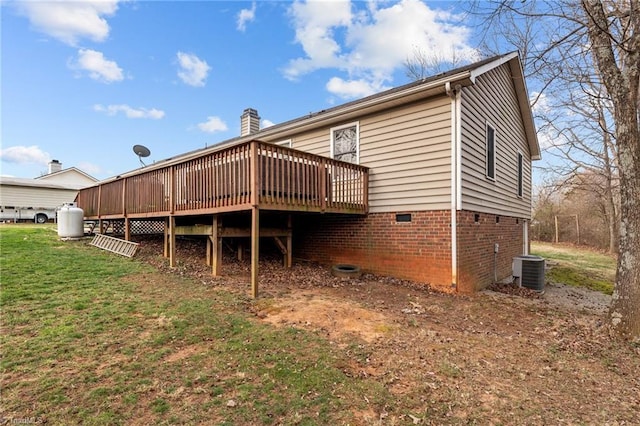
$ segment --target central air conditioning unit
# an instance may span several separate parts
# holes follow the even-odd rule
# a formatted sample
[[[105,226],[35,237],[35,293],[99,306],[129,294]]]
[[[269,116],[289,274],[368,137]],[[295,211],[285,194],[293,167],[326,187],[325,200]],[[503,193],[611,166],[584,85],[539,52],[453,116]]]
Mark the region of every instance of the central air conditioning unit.
[[[529,255],[521,255],[513,258],[512,269],[512,275],[518,282],[520,286],[540,292],[544,291],[545,271],[545,259],[539,256]]]

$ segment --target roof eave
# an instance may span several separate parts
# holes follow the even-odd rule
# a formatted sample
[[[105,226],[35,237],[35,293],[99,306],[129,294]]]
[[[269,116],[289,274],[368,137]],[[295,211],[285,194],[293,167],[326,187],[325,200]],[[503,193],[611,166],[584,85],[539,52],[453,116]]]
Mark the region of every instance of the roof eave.
[[[516,91],[519,107],[527,141],[530,151],[531,160],[541,160],[541,153],[538,138],[528,97],[528,92],[524,75],[518,52],[515,51],[504,55],[471,71],[471,81],[475,83],[476,78],[508,62]]]
[[[528,97],[528,92],[522,67],[518,56],[517,55],[509,61],[509,64],[515,87],[521,115],[530,151],[531,159],[534,160],[541,160],[541,152],[531,108]]]

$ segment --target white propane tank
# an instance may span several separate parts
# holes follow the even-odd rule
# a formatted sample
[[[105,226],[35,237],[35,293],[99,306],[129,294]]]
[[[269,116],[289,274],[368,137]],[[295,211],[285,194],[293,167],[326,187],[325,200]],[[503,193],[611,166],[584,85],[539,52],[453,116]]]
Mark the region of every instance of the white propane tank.
[[[58,223],[58,236],[61,238],[79,238],[84,236],[84,211],[80,208],[76,207],[75,203],[69,203],[60,208],[57,213],[58,217],[57,219]]]

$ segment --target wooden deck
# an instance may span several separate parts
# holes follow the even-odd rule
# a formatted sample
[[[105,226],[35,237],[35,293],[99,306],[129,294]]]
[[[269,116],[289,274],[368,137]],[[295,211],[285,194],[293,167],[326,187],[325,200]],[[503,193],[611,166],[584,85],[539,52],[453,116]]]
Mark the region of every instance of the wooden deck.
[[[175,266],[175,235],[185,228],[176,227],[176,218],[192,216],[212,216],[208,233],[207,259],[215,276],[220,272],[222,238],[230,235],[221,225],[219,214],[251,210],[251,228],[247,227],[246,234],[251,236],[252,270],[251,279],[253,296],[257,297],[258,251],[259,237],[264,234],[259,225],[259,211],[264,210],[287,212],[320,212],[362,215],[368,213],[368,169],[362,166],[335,160],[260,141],[252,141],[217,150],[204,152],[180,162],[174,162],[163,167],[152,166],[81,190],[76,199],[78,207],[84,210],[85,221],[124,220],[125,239],[130,239],[129,224],[130,219],[165,219],[165,256],[169,257],[171,266]],[[285,264],[291,265],[291,219],[289,215],[288,228],[277,232],[287,238]]]
[[[368,209],[368,168],[267,143],[252,141],[210,153],[161,168],[140,169],[139,173],[95,185],[80,191],[77,198],[78,207],[83,208],[86,220],[126,218],[141,218],[198,215],[247,210],[256,207],[263,210],[322,212],[353,214],[366,214]]]

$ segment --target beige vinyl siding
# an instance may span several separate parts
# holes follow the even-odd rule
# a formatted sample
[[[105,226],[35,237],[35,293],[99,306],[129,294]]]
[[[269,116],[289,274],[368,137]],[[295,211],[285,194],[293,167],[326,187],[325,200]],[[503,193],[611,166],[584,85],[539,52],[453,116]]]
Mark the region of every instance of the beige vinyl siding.
[[[18,208],[25,207],[53,209],[60,206],[65,203],[73,202],[78,191],[73,190],[50,188],[42,188],[25,186],[3,185],[0,188],[0,206],[12,206]]]
[[[462,131],[461,186],[462,209],[481,212],[527,218],[531,217],[531,156],[527,143],[514,88],[507,63],[478,77],[475,85],[463,88],[462,95],[461,120]],[[487,121],[495,130],[495,147],[496,151],[495,172],[495,181],[486,177],[486,127]],[[523,153],[523,195],[520,199],[517,194],[518,152]]]
[[[96,181],[74,170],[69,169],[58,172],[54,174],[42,176],[36,179],[43,182],[44,181],[55,184],[63,186],[67,186],[77,188],[81,188],[90,186],[94,185]]]
[[[360,138],[359,152],[360,164],[370,168],[369,200],[371,213],[385,212],[438,210],[450,208],[451,168],[451,129],[451,101],[447,96],[432,99],[398,107],[379,113],[363,117],[358,120],[351,119],[342,124],[358,121]],[[292,147],[301,150],[324,156],[330,156],[330,127],[326,127],[292,137]]]
[[[318,155],[321,155],[326,157],[330,157],[330,149],[329,140],[330,136],[329,132],[329,128],[322,128],[305,133],[296,135],[291,138],[292,142],[292,148]]]

